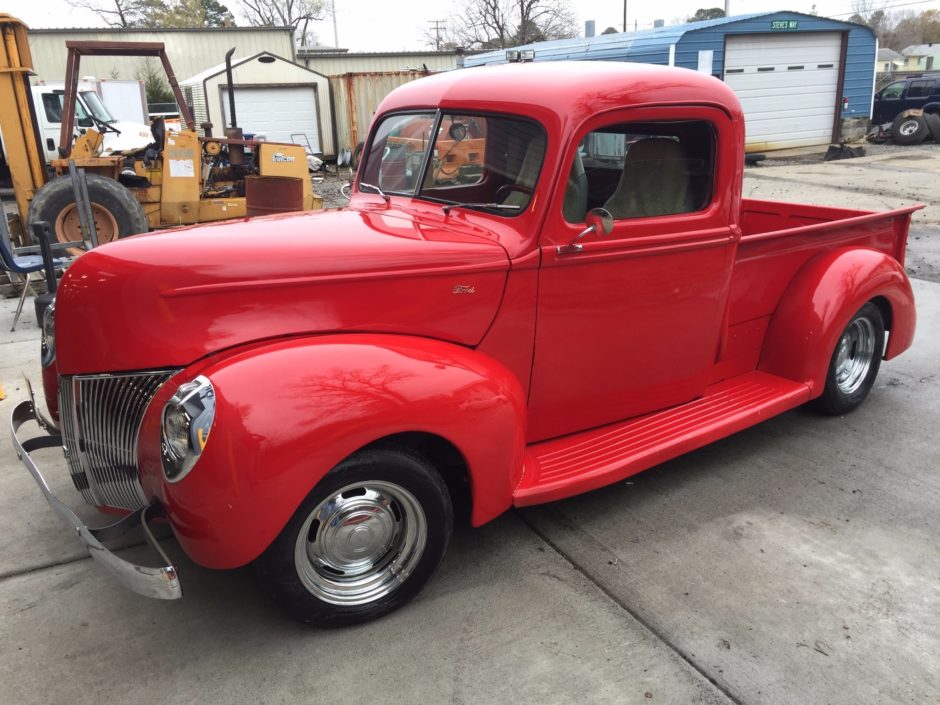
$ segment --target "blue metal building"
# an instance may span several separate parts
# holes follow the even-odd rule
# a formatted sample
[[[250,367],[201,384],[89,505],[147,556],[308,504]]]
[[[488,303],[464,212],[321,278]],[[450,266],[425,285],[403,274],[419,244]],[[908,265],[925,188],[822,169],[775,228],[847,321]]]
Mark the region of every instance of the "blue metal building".
[[[746,115],[748,151],[761,151],[836,142],[853,127],[865,129],[871,111],[877,43],[869,27],[790,11],[735,16],[635,32],[536,43],[514,48],[533,52],[535,61],[568,60],[627,61],[677,66],[708,73],[732,86],[742,102]],[[466,67],[507,62],[505,49],[466,57]]]

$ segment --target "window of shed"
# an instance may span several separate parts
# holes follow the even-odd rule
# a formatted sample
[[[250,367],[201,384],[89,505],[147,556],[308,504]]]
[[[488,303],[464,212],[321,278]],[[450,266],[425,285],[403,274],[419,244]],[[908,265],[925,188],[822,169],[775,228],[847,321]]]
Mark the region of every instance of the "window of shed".
[[[583,223],[589,209],[601,207],[607,209],[615,219],[652,217],[695,212],[705,209],[712,199],[715,143],[714,130],[709,123],[702,121],[624,123],[604,127],[588,134],[582,141],[569,169],[563,214],[568,223]]]

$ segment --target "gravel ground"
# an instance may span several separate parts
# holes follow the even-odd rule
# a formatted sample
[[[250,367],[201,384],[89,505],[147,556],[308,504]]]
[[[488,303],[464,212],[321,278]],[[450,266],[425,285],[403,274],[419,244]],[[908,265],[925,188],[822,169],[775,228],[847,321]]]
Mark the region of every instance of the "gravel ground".
[[[901,154],[906,151],[916,150],[933,152],[940,157],[940,143],[929,140],[918,145],[899,145],[889,142],[882,144],[876,144],[865,142],[861,142],[849,145],[853,147],[863,147],[865,151],[865,156],[873,156],[897,153]],[[808,154],[794,155],[788,155],[781,157],[775,157],[772,153],[768,153],[765,160],[757,165],[774,166],[796,165],[822,163],[827,148],[821,148],[821,151]]]
[[[326,165],[325,170],[313,175],[313,191],[324,199],[324,208],[330,208],[343,207],[348,203],[348,199],[343,196],[340,191],[341,187],[350,181],[353,175],[352,170],[347,167],[336,167],[332,165]]]

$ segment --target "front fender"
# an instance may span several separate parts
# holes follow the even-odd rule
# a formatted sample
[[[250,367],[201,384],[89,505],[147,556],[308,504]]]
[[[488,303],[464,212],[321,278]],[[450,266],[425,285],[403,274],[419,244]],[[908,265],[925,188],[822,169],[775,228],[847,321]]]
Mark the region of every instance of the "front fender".
[[[889,315],[885,321],[891,331],[885,356],[888,360],[909,348],[913,340],[916,316],[912,289],[903,267],[892,257],[876,250],[857,248],[841,248],[816,256],[799,270],[785,292],[771,320],[765,340],[759,368],[767,372],[807,384],[815,397],[822,393],[831,356],[839,337],[851,318],[866,302],[881,297],[888,303]]]
[[[392,335],[349,334],[284,340],[243,349],[180,372],[153,401],[140,434],[150,442],[139,451],[144,491],[162,501],[180,545],[195,562],[210,568],[233,568],[254,560],[267,548],[317,482],[343,459],[374,440],[404,432],[426,432],[448,439],[462,454],[468,466],[473,504],[471,520],[477,525],[497,516],[511,505],[511,493],[521,471],[525,436],[525,395],[517,379],[498,362],[480,353],[446,342]],[[211,379],[216,391],[216,416],[205,449],[193,470],[178,483],[167,483],[161,471],[158,442],[162,403],[182,384],[199,373]]]

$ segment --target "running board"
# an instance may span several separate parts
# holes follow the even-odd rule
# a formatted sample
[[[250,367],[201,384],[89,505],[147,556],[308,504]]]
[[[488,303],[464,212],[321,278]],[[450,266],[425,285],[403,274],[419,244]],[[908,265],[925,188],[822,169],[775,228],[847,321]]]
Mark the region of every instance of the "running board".
[[[527,448],[523,478],[514,493],[514,505],[524,506],[557,500],[602,487],[768,419],[807,401],[811,393],[806,385],[759,371],[755,371],[708,387],[702,397],[681,405],[622,422],[531,445]]]

